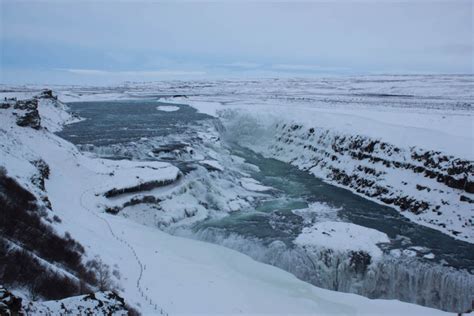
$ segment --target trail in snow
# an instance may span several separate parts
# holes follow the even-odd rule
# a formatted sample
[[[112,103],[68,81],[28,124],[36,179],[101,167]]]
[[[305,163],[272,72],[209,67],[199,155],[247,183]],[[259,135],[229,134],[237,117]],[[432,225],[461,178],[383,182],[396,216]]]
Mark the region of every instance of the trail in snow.
[[[109,222],[98,214],[89,208],[85,205],[83,199],[85,194],[93,190],[90,189],[83,192],[80,196],[79,200],[81,207],[105,223],[113,238],[119,242],[127,247],[132,253],[138,264],[140,270],[139,275],[136,282],[136,286],[142,298],[149,304],[150,304],[155,311],[159,312],[160,315],[168,316],[169,314],[155,302],[151,298],[141,286],[141,282],[144,271],[146,267],[142,262],[138,256],[136,251],[132,245],[127,241],[122,238],[117,236],[113,230]]]

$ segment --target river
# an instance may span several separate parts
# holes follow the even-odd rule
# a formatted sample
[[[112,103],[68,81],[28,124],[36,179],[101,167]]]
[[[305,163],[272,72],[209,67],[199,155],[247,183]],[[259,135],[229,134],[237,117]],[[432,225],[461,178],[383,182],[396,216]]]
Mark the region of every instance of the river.
[[[235,143],[230,135],[220,135],[227,149],[221,153],[238,156],[256,167],[249,175],[264,185],[274,188],[265,198],[257,199],[244,209],[221,216],[212,216],[191,225],[168,230],[172,233],[220,244],[245,253],[257,260],[283,268],[300,278],[321,287],[360,294],[373,298],[393,298],[452,311],[461,311],[469,307],[473,292],[474,245],[458,240],[434,230],[411,222],[394,209],[368,200],[345,189],[328,184],[308,173],[286,163],[267,158]],[[69,104],[71,110],[87,120],[66,126],[58,135],[79,146],[81,150],[91,151],[101,156],[116,159],[159,159],[140,151],[140,146],[130,148],[130,144],[144,143],[156,148],[156,139],[162,148],[177,148],[197,141],[196,134],[205,132],[205,123],[215,123],[216,119],[200,113],[187,105],[179,105],[178,111],[159,111],[157,107],[167,105],[156,100],[132,100],[128,101],[78,102]],[[390,243],[381,245],[384,255],[383,259],[373,263],[361,270],[351,268],[346,255],[326,250],[311,252],[295,245],[293,241],[307,224],[306,216],[312,216],[311,221],[328,219],[352,223],[377,230],[388,235]],[[172,156],[165,159],[180,168],[185,174],[193,169],[193,161],[185,160]],[[303,216],[294,210],[306,210],[312,205],[317,205],[323,211]],[[116,150],[122,146],[129,150]]]

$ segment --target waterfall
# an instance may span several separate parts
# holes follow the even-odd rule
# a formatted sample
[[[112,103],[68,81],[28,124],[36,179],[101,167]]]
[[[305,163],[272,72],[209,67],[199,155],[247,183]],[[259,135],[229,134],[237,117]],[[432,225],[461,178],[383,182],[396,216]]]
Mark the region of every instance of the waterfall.
[[[366,265],[362,264],[353,264],[350,253],[321,248],[304,249],[293,245],[288,245],[281,241],[274,241],[268,244],[256,238],[245,238],[237,234],[227,232],[223,229],[211,228],[206,228],[197,231],[190,236],[183,232],[177,232],[197,239],[218,244],[246,254],[258,261],[276,266],[293,274],[300,279],[322,288],[358,294],[371,298],[388,299],[394,299],[453,312],[462,312],[469,309],[474,295],[474,276],[467,271],[421,261],[415,258],[396,259],[385,254],[381,260]]]

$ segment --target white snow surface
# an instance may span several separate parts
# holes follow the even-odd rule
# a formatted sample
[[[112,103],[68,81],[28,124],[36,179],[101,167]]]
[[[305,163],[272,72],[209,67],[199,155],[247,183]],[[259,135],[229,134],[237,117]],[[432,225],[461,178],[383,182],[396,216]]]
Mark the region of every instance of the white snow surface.
[[[157,107],[157,110],[167,112],[171,112],[178,111],[180,108],[177,106],[166,106],[162,105]]]
[[[330,221],[316,223],[309,227],[305,227],[300,235],[294,241],[297,245],[304,246],[315,246],[337,250],[342,252],[353,251],[363,251],[371,255],[375,259],[382,257],[382,252],[376,244],[383,243],[390,243],[389,239],[387,235],[374,229],[368,228],[351,223]]]
[[[268,191],[272,189],[271,187],[262,185],[256,180],[252,178],[251,178],[243,177],[245,178],[241,178],[240,182],[242,186],[243,187],[248,190],[253,191],[259,192],[262,191]]]
[[[115,189],[119,190],[128,188],[155,181],[160,181],[173,180],[177,179],[179,173],[179,169],[167,163],[155,161],[143,162],[124,160],[119,161],[115,160],[99,159],[95,159],[98,168],[97,171],[104,174],[109,170],[109,179],[104,179],[100,189],[103,192],[95,192],[98,193],[103,193],[108,190]]]
[[[59,216],[63,222],[53,224],[59,233],[68,232],[85,247],[87,256],[91,258],[98,254],[105,263],[120,268],[121,278],[116,280],[123,289],[120,294],[145,315],[156,314],[155,303],[170,314],[274,314],[363,315],[372,314],[443,315],[441,311],[392,300],[372,300],[356,295],[323,290],[299,280],[292,275],[277,268],[257,262],[243,254],[215,245],[173,236],[122,217],[105,214],[101,205],[106,204],[106,198],[95,193],[102,192],[112,184],[124,184],[128,185],[140,183],[136,176],[145,177],[141,169],[144,163],[126,162],[108,162],[83,155],[73,145],[44,129],[37,131],[27,127],[18,127],[7,110],[0,109],[0,164],[21,184],[38,196],[45,193],[31,184],[30,177],[37,171],[31,163],[32,159],[43,159],[51,168],[50,176],[46,183],[46,192],[52,204],[54,214]],[[149,177],[164,179],[175,175],[175,170],[165,164],[156,165],[151,163],[146,167],[157,171],[150,173]],[[59,122],[50,111],[41,111],[42,119]],[[137,286],[137,279],[145,295],[141,295]]]
[[[252,114],[264,124],[271,124],[286,118],[301,124],[336,130],[341,133],[355,135],[362,135],[382,140],[400,147],[422,146],[428,149],[437,150],[466,159],[474,160],[474,118],[472,113],[457,111],[430,110],[428,111],[381,107],[381,108],[356,107],[344,108],[328,108],[314,104],[272,104],[260,103],[257,99],[254,104],[248,104],[246,100],[240,102],[236,100],[232,103],[209,102],[201,101],[199,97],[190,97],[186,99],[166,101],[190,105],[202,113],[217,117],[225,110],[233,109]],[[452,141],[454,136],[456,142]]]
[[[299,123],[328,128],[342,132],[379,138],[400,147],[423,146],[427,149],[439,150],[466,159],[474,160],[474,121],[472,107],[474,99],[474,80],[472,76],[401,76],[382,75],[371,76],[307,79],[268,80],[209,81],[204,88],[197,84],[189,84],[190,88],[172,91],[178,93],[189,93],[187,98],[167,98],[165,102],[191,105],[201,112],[217,117],[225,109],[238,109],[247,113],[260,114],[258,119],[267,120],[286,118]],[[166,88],[167,82],[159,85]]]
[[[219,102],[215,102],[202,100],[197,100],[193,98],[190,100],[186,97],[177,97],[171,98],[167,97],[169,98],[164,98],[159,100],[167,103],[182,104],[187,104],[191,105],[190,103],[191,101],[193,107],[200,113],[206,114],[211,116],[218,117],[218,112],[223,109],[223,104]]]

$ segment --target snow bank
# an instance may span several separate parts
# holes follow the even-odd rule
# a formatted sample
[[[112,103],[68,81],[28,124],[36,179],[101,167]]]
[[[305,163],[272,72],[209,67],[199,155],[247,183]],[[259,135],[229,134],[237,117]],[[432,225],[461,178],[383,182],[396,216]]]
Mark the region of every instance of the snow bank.
[[[216,102],[200,100],[189,99],[184,97],[176,97],[174,98],[164,98],[159,100],[161,101],[173,104],[186,104],[190,105],[194,108],[200,113],[206,114],[214,117],[218,117],[218,112],[224,108],[220,102]]]
[[[167,112],[171,112],[178,111],[180,108],[177,106],[165,106],[161,105],[163,106],[159,106],[158,105],[157,110]]]
[[[251,191],[255,191],[259,192],[264,191],[268,191],[272,189],[271,187],[262,185],[256,180],[252,178],[241,178],[240,181],[241,185],[246,189]]]
[[[351,251],[363,251],[371,255],[373,259],[378,259],[382,256],[382,252],[376,244],[383,243],[389,243],[390,241],[387,235],[374,229],[368,228],[350,223],[329,221],[317,223],[309,227],[305,227],[302,232],[295,240],[295,244],[302,246],[314,246],[346,252]]]
[[[129,241],[136,246],[137,252],[146,267],[144,271],[144,286],[148,288],[151,297],[161,298],[165,310],[172,314],[263,314],[282,315],[293,314],[362,315],[381,311],[385,314],[416,313],[427,315],[445,314],[443,312],[390,300],[371,300],[357,295],[334,292],[318,288],[299,280],[292,275],[277,268],[259,263],[240,253],[215,245],[167,235],[152,228],[133,223],[119,217],[110,217],[111,223]]]
[[[57,132],[61,130],[63,125],[70,124],[81,121],[82,119],[78,117],[73,116],[66,110],[68,110],[67,106],[63,103],[57,100],[53,99],[40,99],[38,110],[40,114],[42,121],[42,125],[48,129],[53,132]]]
[[[117,161],[115,160],[96,159],[100,167],[98,171],[109,175],[109,179],[104,180],[100,189],[105,195],[110,197],[129,192],[150,190],[156,187],[167,185],[172,183],[178,179],[179,175],[179,169],[167,163],[154,161],[150,162],[138,162],[126,160]]]

